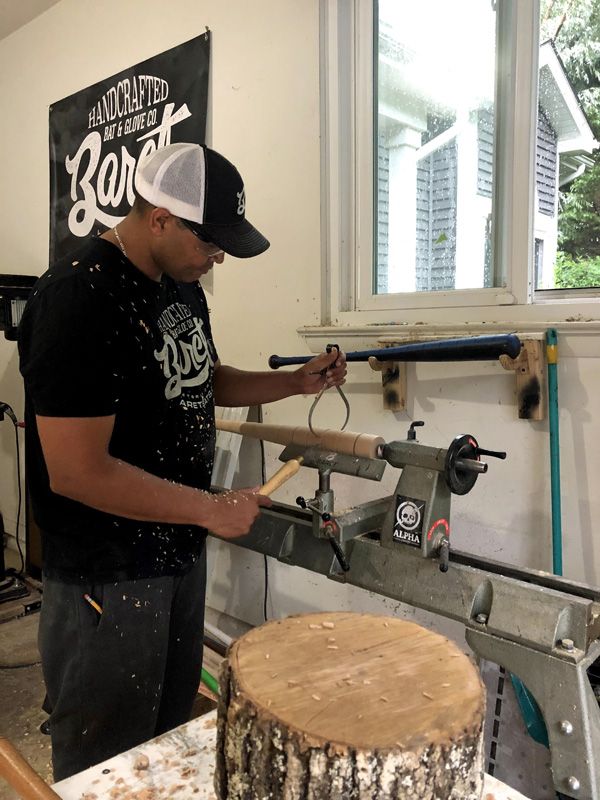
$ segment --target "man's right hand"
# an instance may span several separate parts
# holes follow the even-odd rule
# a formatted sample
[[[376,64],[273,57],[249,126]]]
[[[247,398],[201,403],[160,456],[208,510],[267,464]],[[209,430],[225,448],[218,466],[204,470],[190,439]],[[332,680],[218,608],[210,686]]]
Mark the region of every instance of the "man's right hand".
[[[210,518],[205,526],[209,531],[222,538],[236,538],[248,533],[254,521],[259,514],[261,506],[269,507],[273,504],[269,497],[257,494],[257,490],[248,489],[244,490],[226,492],[212,497],[213,504],[210,510]]]

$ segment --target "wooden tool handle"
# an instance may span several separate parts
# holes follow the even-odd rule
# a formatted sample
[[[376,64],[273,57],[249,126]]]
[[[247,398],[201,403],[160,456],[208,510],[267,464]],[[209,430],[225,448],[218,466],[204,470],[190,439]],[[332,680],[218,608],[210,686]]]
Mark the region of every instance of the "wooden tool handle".
[[[304,460],[302,456],[289,460],[259,489],[258,494],[268,496],[298,472]]]
[[[33,769],[7,738],[0,737],[0,774],[16,791],[23,800],[61,800],[59,795],[50,788],[45,782]]]
[[[354,456],[370,458],[378,458],[378,448],[386,443],[382,437],[373,435],[348,431],[327,430],[316,430],[314,434],[308,427],[296,427],[280,425],[271,425],[263,423],[240,422],[231,420],[217,419],[216,424],[217,429],[236,433],[285,445],[294,444],[305,446],[315,446]]]

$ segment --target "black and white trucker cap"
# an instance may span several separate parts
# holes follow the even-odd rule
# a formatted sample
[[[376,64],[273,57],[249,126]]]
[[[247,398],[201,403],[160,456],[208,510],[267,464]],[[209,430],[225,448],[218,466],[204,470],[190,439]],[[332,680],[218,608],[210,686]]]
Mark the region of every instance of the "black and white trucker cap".
[[[135,189],[140,196],[152,205],[166,209],[172,214],[191,224],[191,228],[198,231],[202,238],[215,244],[228,254],[241,258],[256,256],[268,249],[270,243],[245,217],[245,193],[243,181],[236,167],[220,154],[204,145],[188,143],[173,143],[151,153],[138,164],[135,176]]]

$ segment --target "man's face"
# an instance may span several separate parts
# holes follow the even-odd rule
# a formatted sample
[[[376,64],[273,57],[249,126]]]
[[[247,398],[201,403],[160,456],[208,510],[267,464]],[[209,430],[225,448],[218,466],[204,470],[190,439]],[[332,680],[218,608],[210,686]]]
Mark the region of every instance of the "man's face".
[[[187,283],[195,282],[210,271],[215,263],[223,263],[225,253],[217,245],[202,240],[178,217],[170,215],[166,223],[169,227],[168,236],[161,253],[162,271],[177,281]]]

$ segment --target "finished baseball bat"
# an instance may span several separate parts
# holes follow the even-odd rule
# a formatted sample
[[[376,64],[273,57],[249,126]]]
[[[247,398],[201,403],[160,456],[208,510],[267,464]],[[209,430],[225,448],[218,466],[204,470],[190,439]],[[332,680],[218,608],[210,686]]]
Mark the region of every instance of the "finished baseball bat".
[[[504,355],[514,358],[518,357],[521,347],[521,340],[515,334],[501,334],[410,343],[390,348],[382,347],[371,350],[346,352],[346,362],[363,362],[373,357],[380,361],[404,361],[427,362],[495,360]],[[311,360],[314,356],[306,356],[284,357],[272,354],[269,359],[269,365],[273,370],[283,366],[302,364]]]
[[[305,446],[316,446],[321,448],[359,457],[378,458],[378,448],[385,444],[385,440],[379,436],[348,431],[342,431],[326,429],[312,433],[308,427],[296,427],[281,425],[272,425],[263,423],[241,422],[230,420],[216,419],[216,429],[242,434],[251,437],[285,445],[294,444]]]

